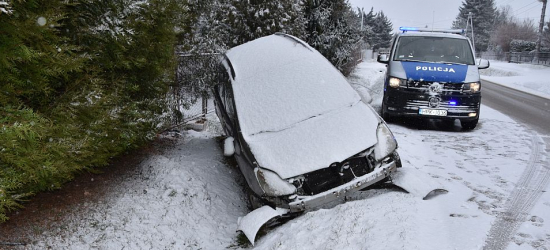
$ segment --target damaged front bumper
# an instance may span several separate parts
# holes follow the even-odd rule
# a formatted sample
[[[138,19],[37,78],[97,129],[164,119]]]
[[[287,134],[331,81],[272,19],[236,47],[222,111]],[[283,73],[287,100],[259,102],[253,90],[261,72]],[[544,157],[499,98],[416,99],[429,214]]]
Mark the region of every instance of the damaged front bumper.
[[[389,163],[384,164],[370,173],[356,178],[349,182],[339,186],[318,194],[309,196],[298,196],[289,202],[289,211],[293,213],[297,212],[301,212],[318,208],[324,205],[339,201],[345,201],[346,197],[358,191],[366,188],[392,175],[397,169],[396,161],[392,161]]]
[[[356,178],[349,182],[321,193],[309,196],[297,196],[288,203],[288,207],[284,208],[265,206],[259,208],[240,218],[238,223],[237,230],[242,231],[252,244],[254,245],[256,235],[261,226],[271,220],[288,214],[299,213],[318,208],[331,204],[344,202],[348,196],[358,191],[366,188],[384,179],[393,175],[396,171],[398,166],[395,160],[388,163],[383,164],[370,173]]]

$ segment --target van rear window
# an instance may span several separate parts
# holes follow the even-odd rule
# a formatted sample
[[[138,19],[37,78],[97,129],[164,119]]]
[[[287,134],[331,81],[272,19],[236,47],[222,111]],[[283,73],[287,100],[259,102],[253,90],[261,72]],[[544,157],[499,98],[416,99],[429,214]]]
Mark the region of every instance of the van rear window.
[[[400,37],[395,51],[393,61],[419,61],[426,62],[451,63],[471,65],[475,64],[470,45],[469,40],[443,37],[430,37],[413,36],[409,37]]]

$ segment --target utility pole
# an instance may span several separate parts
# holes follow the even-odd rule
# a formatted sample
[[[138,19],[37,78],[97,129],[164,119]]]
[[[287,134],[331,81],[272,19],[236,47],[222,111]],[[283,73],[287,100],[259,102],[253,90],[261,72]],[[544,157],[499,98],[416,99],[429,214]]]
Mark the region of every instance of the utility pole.
[[[471,38],[473,46],[474,52],[474,56],[476,56],[476,50],[474,34],[473,21],[473,16],[472,12],[469,12],[467,21],[466,25],[465,34],[467,35],[468,30],[468,26],[472,27],[471,28]]]
[[[360,12],[361,16],[361,25],[360,29],[361,33],[361,38],[363,41],[361,41],[362,45],[364,43],[363,37],[364,34],[363,33],[364,14],[364,10],[362,8]],[[360,50],[361,55],[360,59],[361,59],[362,62],[363,60],[363,53],[364,55],[365,51],[363,51],[364,46],[361,46],[361,52]]]
[[[536,48],[534,60],[538,62],[540,51],[541,44],[542,40],[542,35],[544,24],[545,15],[547,0],[540,0],[538,1],[543,3],[539,28],[538,38],[536,44]]]

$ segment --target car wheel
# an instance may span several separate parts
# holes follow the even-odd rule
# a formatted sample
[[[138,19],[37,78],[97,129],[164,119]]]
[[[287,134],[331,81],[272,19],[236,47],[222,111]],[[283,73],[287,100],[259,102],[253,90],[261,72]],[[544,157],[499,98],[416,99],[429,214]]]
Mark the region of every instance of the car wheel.
[[[397,151],[394,151],[393,156],[393,157],[396,162],[396,166],[397,168],[401,168],[402,167],[402,163],[399,155]]]
[[[478,123],[478,119],[474,119],[476,120],[466,121],[461,121],[461,125],[464,131],[465,130],[470,130],[474,129],[477,125]]]
[[[254,210],[263,206],[264,204],[264,202],[257,196],[255,194],[249,193],[248,196],[250,205],[250,209],[253,210]]]

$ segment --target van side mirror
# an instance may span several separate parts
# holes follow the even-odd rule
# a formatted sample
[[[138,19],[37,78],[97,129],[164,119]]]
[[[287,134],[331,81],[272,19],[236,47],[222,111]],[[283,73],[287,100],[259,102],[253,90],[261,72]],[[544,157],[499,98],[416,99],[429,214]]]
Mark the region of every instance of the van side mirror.
[[[387,64],[389,63],[389,55],[385,54],[380,54],[382,55],[378,55],[377,60],[377,62]]]
[[[489,68],[490,64],[488,60],[484,59],[480,59],[478,65],[478,69],[485,69]]]
[[[373,100],[367,88],[363,87],[364,86],[360,86],[355,89],[357,93],[358,93],[361,98],[362,102],[366,104],[370,104],[372,101]]]

